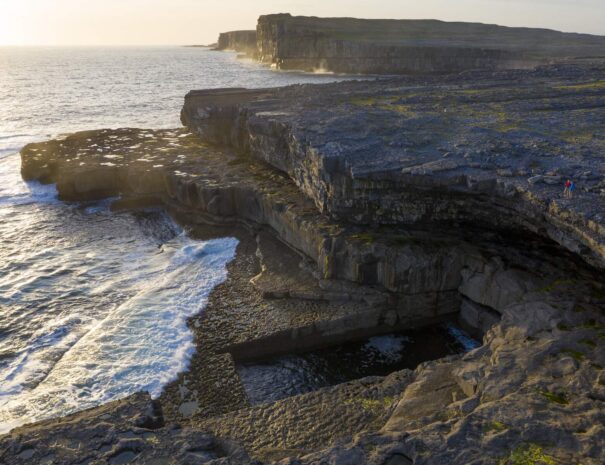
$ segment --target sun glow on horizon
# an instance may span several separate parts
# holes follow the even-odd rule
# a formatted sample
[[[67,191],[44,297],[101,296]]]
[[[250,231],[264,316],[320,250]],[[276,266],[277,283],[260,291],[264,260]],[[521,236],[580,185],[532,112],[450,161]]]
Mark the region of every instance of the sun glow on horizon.
[[[0,45],[22,45],[26,43],[26,39],[22,25],[27,15],[26,7],[23,3],[6,0],[0,0]]]
[[[219,2],[209,0],[0,0],[0,45],[179,45],[213,43],[220,32],[254,28],[259,15],[289,11],[294,15],[318,16],[322,17],[347,16],[366,18],[423,19],[493,23],[509,26],[541,27],[570,32],[580,32],[605,35],[605,2],[601,0],[506,0],[433,0],[382,0],[377,4],[363,0],[268,0]]]

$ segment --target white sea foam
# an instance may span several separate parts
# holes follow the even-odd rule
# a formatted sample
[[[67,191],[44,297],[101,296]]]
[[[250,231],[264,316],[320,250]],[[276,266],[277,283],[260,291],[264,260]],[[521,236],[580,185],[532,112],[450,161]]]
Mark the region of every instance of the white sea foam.
[[[44,362],[37,359],[27,360],[27,355],[17,363],[18,370],[11,374],[11,382],[5,379],[0,385],[0,432],[5,432],[16,425],[90,407],[140,391],[147,391],[157,397],[164,386],[185,369],[195,349],[192,333],[187,329],[187,318],[202,310],[212,289],[226,278],[226,265],[234,257],[237,241],[231,238],[198,242],[181,235],[163,246],[161,250],[145,264],[145,276],[138,293],[108,314],[103,320],[96,323],[65,353],[43,380],[32,389],[22,389],[15,395],[16,386],[35,373],[43,371],[39,365]],[[56,344],[60,339],[54,340],[51,334],[47,343]]]
[[[480,342],[474,339],[463,330],[451,324],[447,325],[447,329],[451,336],[455,338],[457,342],[463,346],[465,351],[470,351],[475,349],[481,346]]]
[[[21,179],[20,172],[20,156],[14,153],[10,155],[0,159],[0,206],[5,205],[23,205],[33,203],[45,203],[57,201],[58,194],[55,185],[43,185],[37,182],[25,182]]]
[[[238,62],[234,55],[179,47],[145,48],[3,48],[0,54],[0,309],[0,429],[4,431],[30,420],[62,415],[145,388],[157,395],[162,385],[184,367],[193,349],[191,335],[184,326],[187,316],[200,310],[210,289],[224,278],[224,266],[235,248],[233,239],[203,244],[182,236],[169,242],[176,228],[134,215],[110,213],[105,203],[81,207],[59,203],[55,186],[22,182],[18,151],[26,144],[83,130],[111,127],[171,128],[180,126],[179,116],[183,95],[194,88],[237,87],[268,87],[299,83],[316,83],[344,79],[339,77],[272,72],[265,68]],[[105,147],[98,147],[110,162],[119,159]],[[84,165],[85,153],[76,158]],[[158,244],[169,243],[158,253]]]
[[[409,338],[404,336],[388,335],[383,336],[371,337],[365,345],[366,348],[375,350],[383,357],[388,360],[393,362],[401,359],[401,355],[406,342],[409,342]]]

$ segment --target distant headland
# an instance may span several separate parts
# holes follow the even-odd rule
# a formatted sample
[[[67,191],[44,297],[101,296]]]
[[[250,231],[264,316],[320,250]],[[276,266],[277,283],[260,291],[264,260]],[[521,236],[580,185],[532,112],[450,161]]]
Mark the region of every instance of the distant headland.
[[[281,70],[298,70],[311,72],[321,70],[339,73],[372,74],[446,73],[474,69],[499,69],[526,68],[573,58],[601,56],[605,45],[605,37],[585,34],[566,33],[545,29],[519,28],[477,23],[447,22],[432,20],[384,20],[345,18],[325,18],[294,16],[286,14],[260,16],[256,29],[221,33],[218,41],[217,50],[234,50]]]

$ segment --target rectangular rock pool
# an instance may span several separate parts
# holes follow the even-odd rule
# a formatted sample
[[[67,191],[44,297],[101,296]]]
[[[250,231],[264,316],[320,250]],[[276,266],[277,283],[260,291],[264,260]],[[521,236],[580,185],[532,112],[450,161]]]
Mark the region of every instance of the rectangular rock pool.
[[[438,325],[421,329],[373,337],[364,340],[347,343],[298,354],[282,356],[259,361],[237,364],[237,370],[252,405],[271,402],[369,376],[384,376],[403,369],[415,369],[420,363],[468,351],[480,346],[480,342],[473,339],[458,327],[450,323]]]

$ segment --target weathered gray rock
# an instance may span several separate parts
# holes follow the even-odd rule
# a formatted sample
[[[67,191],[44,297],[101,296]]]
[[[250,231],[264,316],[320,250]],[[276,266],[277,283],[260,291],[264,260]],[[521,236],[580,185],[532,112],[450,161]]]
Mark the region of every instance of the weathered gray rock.
[[[285,89],[193,91],[186,98],[181,118],[189,128],[206,139],[233,147],[239,154],[264,161],[287,174],[321,211],[340,221],[365,225],[382,225],[451,222],[488,225],[497,229],[518,228],[543,234],[598,266],[605,266],[605,215],[600,195],[591,189],[598,181],[580,181],[587,191],[568,200],[563,197],[563,178],[510,176],[509,172],[524,172],[539,164],[545,171],[569,169],[579,161],[598,170],[601,164],[602,139],[592,138],[581,144],[564,134],[588,131],[597,121],[605,122],[605,115],[599,102],[605,98],[598,80],[604,65],[547,67],[531,72],[474,73],[444,78],[409,78],[369,83],[343,83],[325,86],[295,86]],[[455,150],[445,159],[439,150],[444,144],[453,147],[474,146],[482,163],[469,163],[466,150]],[[525,83],[523,90],[513,91],[520,79]],[[582,79],[583,85],[570,84],[570,79]]]
[[[159,403],[151,401],[148,394],[139,394],[97,408],[78,413],[62,419],[46,421],[13,430],[10,434],[0,437],[0,460],[7,465],[18,464],[79,464],[84,463],[99,464],[103,463],[114,464],[140,463],[191,464],[221,463],[221,457],[230,457],[245,462],[249,460],[243,451],[200,432],[187,428],[165,426]]]
[[[493,308],[488,307],[468,299],[463,299],[461,304],[459,320],[463,327],[472,335],[478,339],[482,339],[485,334],[493,327],[501,321],[501,314],[499,313]]]

